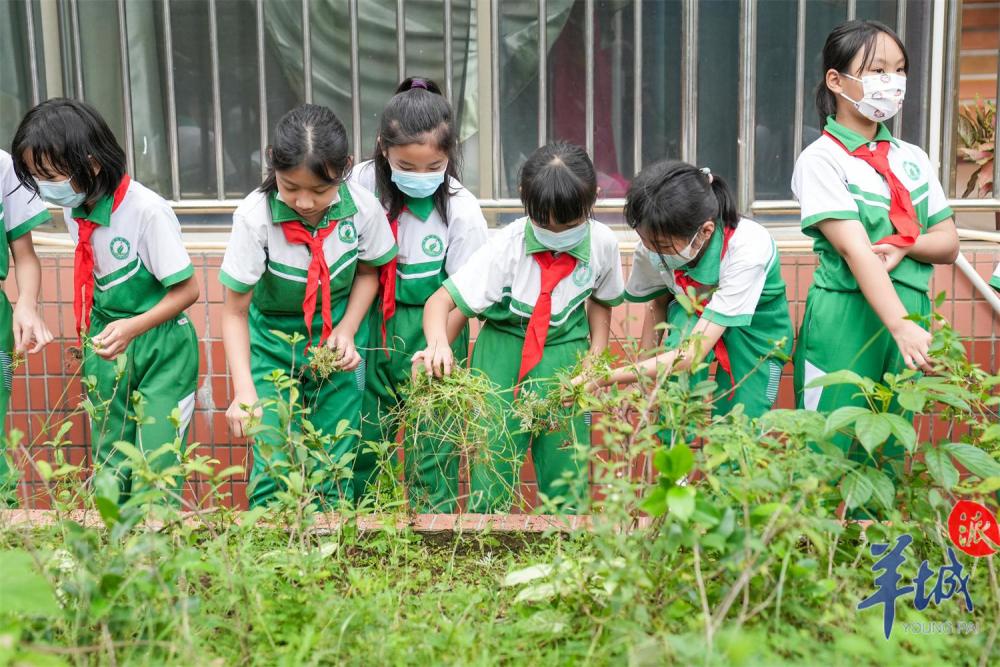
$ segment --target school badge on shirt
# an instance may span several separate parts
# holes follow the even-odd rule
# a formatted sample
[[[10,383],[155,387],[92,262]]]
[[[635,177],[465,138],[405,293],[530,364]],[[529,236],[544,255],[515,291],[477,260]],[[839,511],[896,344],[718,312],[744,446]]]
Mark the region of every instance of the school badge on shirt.
[[[128,240],[122,237],[115,237],[110,243],[109,248],[112,255],[115,259],[122,260],[128,256],[130,251],[130,244]]]

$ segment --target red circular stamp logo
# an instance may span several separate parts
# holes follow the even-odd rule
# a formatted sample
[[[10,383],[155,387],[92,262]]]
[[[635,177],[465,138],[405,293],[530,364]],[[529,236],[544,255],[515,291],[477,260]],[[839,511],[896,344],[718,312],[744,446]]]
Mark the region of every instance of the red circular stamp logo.
[[[962,500],[955,505],[948,518],[949,536],[956,547],[965,553],[974,557],[985,557],[993,555],[1000,547],[1000,527],[995,516],[987,507],[974,501]]]

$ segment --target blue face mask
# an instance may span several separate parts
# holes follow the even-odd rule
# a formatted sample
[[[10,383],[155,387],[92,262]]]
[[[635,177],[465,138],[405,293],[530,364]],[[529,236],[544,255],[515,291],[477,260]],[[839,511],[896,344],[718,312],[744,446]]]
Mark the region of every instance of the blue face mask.
[[[80,206],[84,201],[86,197],[86,193],[79,193],[74,190],[71,183],[71,178],[64,181],[44,181],[38,180],[37,184],[39,191],[39,196],[48,203],[69,208],[74,208]]]
[[[558,252],[564,252],[573,248],[583,241],[587,234],[589,229],[589,221],[561,232],[555,232],[539,226],[532,222],[533,229],[535,236],[539,243],[550,250]]]
[[[428,197],[434,194],[444,181],[446,170],[434,172],[420,173],[399,170],[392,168],[391,180],[403,193],[416,199]]]

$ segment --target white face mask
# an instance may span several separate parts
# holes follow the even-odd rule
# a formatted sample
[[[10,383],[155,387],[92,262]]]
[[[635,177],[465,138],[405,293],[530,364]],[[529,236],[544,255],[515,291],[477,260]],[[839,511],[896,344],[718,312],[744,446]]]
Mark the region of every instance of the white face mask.
[[[860,113],[870,120],[877,122],[887,121],[897,114],[902,106],[906,89],[906,77],[902,75],[893,73],[872,74],[859,78],[843,73],[843,76],[862,83],[863,95],[862,100],[853,100],[841,91],[840,95],[851,102]]]
[[[695,259],[702,248],[694,249],[694,245],[701,231],[700,228],[685,247],[676,254],[669,254],[655,253],[666,268],[671,271],[676,270],[682,267]]]
[[[589,228],[589,223],[585,222],[581,224],[561,232],[554,232],[531,222],[536,240],[545,247],[556,252],[564,252],[570,250],[584,240]]]

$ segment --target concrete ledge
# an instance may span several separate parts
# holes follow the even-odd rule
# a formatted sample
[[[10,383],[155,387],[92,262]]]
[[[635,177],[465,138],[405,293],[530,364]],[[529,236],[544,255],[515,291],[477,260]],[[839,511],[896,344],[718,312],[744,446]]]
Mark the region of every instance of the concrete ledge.
[[[580,530],[589,530],[593,525],[593,517],[589,515],[567,516],[563,515],[493,514],[417,514],[413,515],[367,514],[345,517],[332,512],[318,516],[313,531],[336,532],[347,526],[355,527],[362,532],[409,529],[421,534],[448,533],[460,534],[499,533],[542,533],[549,532],[568,533]],[[61,515],[51,510],[0,510],[0,530],[53,525],[58,521],[68,519],[86,526],[102,526],[103,522],[96,511],[76,510]],[[652,520],[648,517],[635,517],[628,530],[648,528]],[[184,513],[184,521],[191,526],[201,522],[196,513]],[[148,528],[156,530],[162,526],[161,521],[146,523]]]

